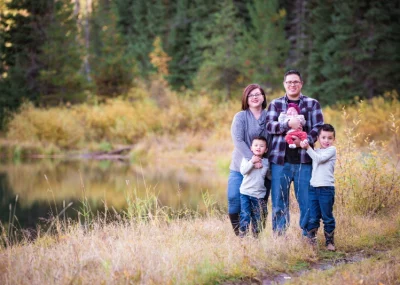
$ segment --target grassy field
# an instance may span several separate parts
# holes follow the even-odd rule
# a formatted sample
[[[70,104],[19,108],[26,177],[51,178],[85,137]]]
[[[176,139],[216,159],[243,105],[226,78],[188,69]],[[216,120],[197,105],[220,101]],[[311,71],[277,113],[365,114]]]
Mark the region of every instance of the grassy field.
[[[275,237],[271,232],[269,223],[258,239],[250,237],[241,239],[234,236],[226,216],[210,210],[209,215],[201,217],[186,215],[174,219],[162,209],[144,207],[140,212],[131,211],[131,217],[121,217],[121,221],[105,223],[100,216],[84,226],[73,224],[68,225],[56,224],[52,234],[43,233],[33,242],[23,241],[12,246],[2,247],[0,255],[0,284],[217,284],[252,277],[261,280],[271,278],[281,273],[285,273],[291,276],[310,269],[321,260],[334,261],[341,258],[362,252],[368,258],[359,264],[343,265],[329,271],[313,270],[301,277],[296,284],[353,284],[364,279],[367,284],[396,284],[399,280],[398,269],[400,230],[400,212],[391,212],[389,220],[385,214],[374,218],[356,215],[337,214],[337,244],[338,251],[332,254],[324,251],[323,240],[320,232],[320,251],[314,251],[301,237],[297,226],[293,224],[289,229],[285,237]],[[294,208],[293,220],[299,217]]]
[[[346,107],[338,106],[324,109],[325,121],[334,124],[338,131],[337,138],[338,157],[336,169],[336,191],[335,214],[337,221],[336,245],[339,251],[332,253],[324,252],[322,232],[318,234],[320,250],[315,251],[302,239],[297,225],[298,215],[296,204],[291,205],[292,223],[285,237],[276,237],[271,233],[270,216],[267,226],[258,239],[248,238],[240,239],[234,236],[225,212],[206,197],[203,202],[206,214],[186,210],[177,210],[160,207],[155,196],[145,198],[133,197],[125,211],[117,213],[110,209],[102,215],[92,214],[83,199],[80,209],[80,222],[55,220],[50,230],[40,229],[35,240],[31,240],[27,232],[13,229],[8,223],[2,225],[0,256],[0,284],[234,284],[243,278],[248,284],[271,280],[283,273],[294,276],[289,282],[295,284],[399,284],[400,196],[399,156],[400,145],[398,129],[400,106],[396,96],[380,98]],[[40,151],[47,154],[98,149],[112,149],[119,145],[134,145],[130,156],[157,163],[191,163],[226,173],[233,145],[230,141],[229,127],[232,115],[239,110],[237,102],[216,103],[206,97],[187,97],[180,99],[173,93],[167,94],[162,106],[136,90],[130,97],[100,104],[38,109],[28,104],[11,120],[2,146],[13,157]],[[362,255],[361,259],[353,264],[341,264],[327,271],[315,266],[322,261],[333,263],[345,256]]]

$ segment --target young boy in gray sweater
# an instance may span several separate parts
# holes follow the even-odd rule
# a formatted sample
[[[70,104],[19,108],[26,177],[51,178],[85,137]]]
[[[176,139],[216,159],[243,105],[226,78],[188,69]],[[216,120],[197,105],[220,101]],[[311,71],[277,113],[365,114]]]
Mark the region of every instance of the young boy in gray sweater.
[[[317,245],[316,237],[321,218],[324,224],[324,232],[326,240],[326,248],[330,251],[335,251],[334,239],[335,221],[333,214],[333,209],[335,192],[334,179],[334,171],[336,159],[336,149],[333,145],[335,138],[335,131],[333,126],[329,124],[323,124],[318,131],[318,141],[321,148],[313,150],[306,141],[300,143],[301,147],[307,150],[308,155],[312,158],[312,176],[310,182],[309,194],[308,198],[309,216],[307,226],[307,236],[312,245]]]
[[[249,160],[243,158],[240,167],[240,171],[243,176],[243,180],[240,189],[240,200],[241,204],[240,221],[239,236],[244,237],[248,232],[250,223],[251,221],[253,236],[257,237],[262,228],[263,220],[267,212],[267,206],[266,201],[264,198],[267,192],[265,185],[265,178],[269,169],[269,164],[268,159],[264,158],[264,156],[268,150],[266,137],[260,136],[252,140],[251,150],[253,153],[253,157]],[[263,168],[255,168],[255,164],[259,161],[260,157]]]

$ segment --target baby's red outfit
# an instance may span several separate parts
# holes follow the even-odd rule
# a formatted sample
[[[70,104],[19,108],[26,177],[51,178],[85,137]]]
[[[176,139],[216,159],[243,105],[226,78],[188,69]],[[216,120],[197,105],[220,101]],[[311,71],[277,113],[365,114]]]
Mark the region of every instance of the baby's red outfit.
[[[290,145],[289,146],[294,144],[294,142],[292,138],[292,136],[296,136],[302,141],[306,140],[307,138],[307,133],[303,131],[295,130],[297,131],[292,131],[288,132],[286,136],[285,137],[286,142]],[[290,148],[294,148],[296,147],[292,147]]]

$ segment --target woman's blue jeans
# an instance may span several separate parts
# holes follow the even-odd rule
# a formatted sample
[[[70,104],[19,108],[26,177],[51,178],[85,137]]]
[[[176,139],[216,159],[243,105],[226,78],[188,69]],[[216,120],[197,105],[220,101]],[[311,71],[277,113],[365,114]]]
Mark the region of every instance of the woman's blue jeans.
[[[316,228],[319,228],[321,218],[324,224],[324,232],[330,233],[335,230],[335,220],[333,214],[333,208],[335,197],[335,188],[332,186],[320,187],[316,187],[310,186],[309,191],[309,218],[307,226],[307,230],[309,231]]]
[[[228,206],[228,214],[239,214],[241,210],[240,203],[240,187],[243,179],[243,175],[239,172],[231,170],[230,171],[230,172],[228,180],[227,190]]]
[[[289,191],[291,182],[294,183],[295,196],[299,205],[300,213],[300,217],[299,222],[300,226],[303,230],[303,235],[306,235],[307,227],[306,229],[308,218],[308,206],[307,208],[308,200],[308,191],[311,177],[312,165],[310,164],[297,164],[285,163],[282,165],[271,163],[272,179],[271,197],[272,199],[272,221],[273,231],[279,234],[283,234],[290,222],[289,205]]]

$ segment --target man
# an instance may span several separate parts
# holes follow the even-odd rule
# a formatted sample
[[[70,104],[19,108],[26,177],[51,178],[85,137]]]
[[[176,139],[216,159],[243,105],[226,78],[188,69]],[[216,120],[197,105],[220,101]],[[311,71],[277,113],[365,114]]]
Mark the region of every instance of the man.
[[[318,101],[303,95],[301,91],[303,84],[301,74],[296,70],[290,70],[284,74],[284,80],[283,84],[286,92],[285,96],[276,99],[271,102],[268,108],[266,129],[272,136],[271,150],[269,158],[272,175],[271,195],[272,201],[272,219],[273,231],[280,235],[284,233],[289,224],[290,219],[289,210],[289,191],[291,182],[294,183],[295,194],[300,210],[300,217],[299,224],[303,231],[303,235],[307,235],[306,228],[306,224],[307,220],[306,215],[307,209],[308,191],[310,183],[312,167],[312,161],[305,150],[300,147],[300,139],[293,135],[293,140],[296,148],[289,148],[285,140],[286,132],[291,129],[303,130],[308,134],[307,140],[312,146],[317,139],[319,127],[323,125],[323,117],[320,105]],[[289,103],[297,104],[301,113],[305,117],[306,123],[303,127],[298,118],[292,118],[288,121],[282,122],[278,122],[278,118],[281,112],[286,112],[288,108]]]

